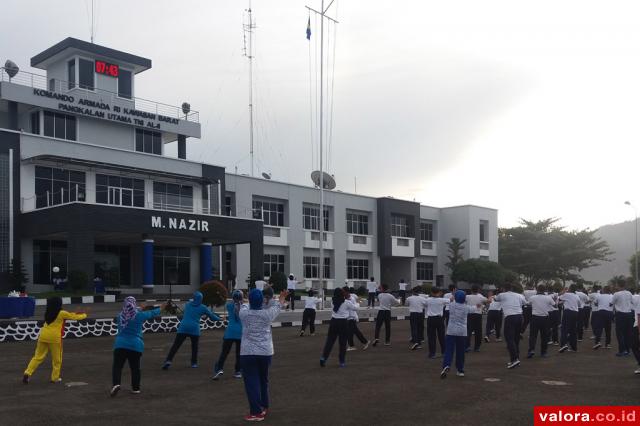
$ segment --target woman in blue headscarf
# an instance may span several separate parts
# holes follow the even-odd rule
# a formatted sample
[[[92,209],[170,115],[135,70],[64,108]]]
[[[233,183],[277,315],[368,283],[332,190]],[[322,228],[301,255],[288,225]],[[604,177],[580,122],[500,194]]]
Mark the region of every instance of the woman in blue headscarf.
[[[467,316],[475,307],[466,304],[466,293],[462,290],[457,290],[452,297],[455,303],[449,303],[449,320],[447,327],[445,342],[445,350],[443,362],[443,369],[440,375],[442,379],[446,378],[448,372],[449,372],[454,352],[455,350],[456,361],[457,376],[464,377],[464,373],[465,351],[467,335]]]
[[[200,318],[205,315],[214,321],[221,321],[221,318],[202,304],[203,295],[200,291],[196,291],[193,295],[193,300],[185,305],[184,313],[181,321],[178,327],[176,336],[173,344],[162,367],[163,370],[168,370],[172,363],[173,358],[180,347],[188,336],[191,341],[191,368],[198,368],[197,357],[198,359],[198,345],[200,333]]]
[[[233,345],[236,344],[236,358],[234,378],[242,378],[240,362],[240,352],[242,332],[242,327],[239,316],[240,306],[241,308],[244,296],[241,290],[234,290],[232,294],[232,300],[226,304],[227,316],[228,324],[224,333],[222,350],[218,360],[214,367],[214,373],[213,380],[218,380],[223,374],[224,363]]]

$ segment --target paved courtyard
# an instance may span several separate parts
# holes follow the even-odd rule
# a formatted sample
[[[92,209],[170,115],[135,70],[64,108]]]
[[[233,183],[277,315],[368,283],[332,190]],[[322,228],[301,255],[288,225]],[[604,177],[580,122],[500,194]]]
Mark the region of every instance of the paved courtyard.
[[[533,422],[532,412],[535,405],[637,405],[640,377],[632,375],[635,365],[633,358],[617,359],[612,350],[591,351],[591,340],[583,341],[578,353],[554,354],[546,359],[523,360],[522,366],[512,371],[506,369],[507,354],[504,343],[483,344],[480,352],[467,355],[466,378],[451,375],[445,380],[440,380],[441,359],[427,360],[425,350],[408,351],[408,321],[393,321],[392,345],[347,353],[347,369],[337,368],[337,347],[325,369],[319,367],[318,360],[328,326],[320,326],[316,336],[298,337],[295,328],[274,329],[275,354],[270,376],[272,405],[266,424],[357,425],[416,425],[420,424],[473,425],[527,425]],[[35,348],[35,342],[0,343],[0,416],[2,425],[117,425],[147,424],[166,425],[205,424],[225,425],[244,424],[242,418],[248,411],[242,380],[232,378],[233,354],[227,361],[227,374],[218,382],[210,380],[212,365],[220,350],[222,331],[215,330],[202,333],[199,369],[188,368],[189,342],[179,352],[170,371],[161,371],[160,366],[175,334],[153,334],[145,336],[146,350],[143,357],[142,395],[129,394],[129,375],[126,369],[123,378],[123,390],[115,399],[109,398],[110,376],[113,338],[68,339],[64,341],[63,384],[49,384],[50,360],[45,361],[27,386],[21,383],[22,373]],[[369,336],[373,333],[372,323],[361,323],[362,331]],[[544,384],[543,380],[568,383],[560,386]],[[76,382],[87,383],[69,387]]]

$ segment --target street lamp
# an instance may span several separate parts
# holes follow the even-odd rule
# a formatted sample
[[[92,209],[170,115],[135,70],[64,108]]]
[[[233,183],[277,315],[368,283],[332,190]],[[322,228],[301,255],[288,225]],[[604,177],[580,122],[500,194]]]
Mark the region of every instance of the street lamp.
[[[635,217],[635,250],[634,254],[635,264],[635,280],[634,284],[637,288],[638,284],[638,213],[636,207],[629,202],[630,201],[625,201],[625,203],[624,204],[629,206],[633,208],[634,209]]]

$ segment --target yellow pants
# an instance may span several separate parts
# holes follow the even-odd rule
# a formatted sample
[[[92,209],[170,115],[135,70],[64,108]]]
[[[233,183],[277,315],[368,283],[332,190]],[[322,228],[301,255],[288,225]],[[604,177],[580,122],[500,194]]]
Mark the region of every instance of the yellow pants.
[[[48,352],[51,352],[52,366],[51,381],[57,381],[60,377],[62,361],[62,343],[47,343],[38,341],[35,354],[29,363],[27,368],[24,373],[26,375],[31,376],[46,357]]]

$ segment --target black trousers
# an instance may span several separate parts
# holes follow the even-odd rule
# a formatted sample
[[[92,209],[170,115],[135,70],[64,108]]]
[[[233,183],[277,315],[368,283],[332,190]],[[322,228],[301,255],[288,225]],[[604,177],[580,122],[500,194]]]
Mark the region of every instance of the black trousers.
[[[141,372],[140,364],[142,353],[140,352],[134,351],[127,349],[118,348],[114,350],[113,356],[112,377],[112,382],[113,386],[121,384],[121,380],[122,370],[126,361],[128,361],[131,372],[131,378],[132,390],[136,391],[140,390]]]
[[[337,339],[339,342],[339,362],[344,363],[346,354],[348,335],[348,319],[340,319],[332,318],[330,322],[328,333],[324,348],[322,354],[322,359],[327,360]]]
[[[617,312],[615,315],[616,335],[618,341],[619,351],[620,353],[625,352],[629,352],[631,348],[631,341],[633,325],[634,321],[632,313]]]
[[[613,315],[613,311],[601,310],[593,312],[592,316],[593,320],[593,330],[595,337],[595,343],[600,343],[603,330],[605,334],[605,345],[611,345],[611,335]]]
[[[523,306],[523,321],[521,330],[521,334],[524,333],[530,322],[532,317],[532,309],[531,305],[527,305]]]
[[[375,301],[376,293],[374,292],[369,292],[368,295],[368,307],[374,307],[375,305]]]
[[[391,322],[391,310],[379,310],[376,318],[375,331],[375,339],[379,339],[380,330],[384,322],[385,330],[385,343],[390,343],[391,330],[390,326]]]
[[[569,344],[572,350],[577,351],[577,335],[578,317],[579,313],[568,309],[564,309],[562,314],[561,333],[561,347]]]
[[[583,338],[583,333],[585,326],[585,313],[584,308],[579,308],[578,312],[577,331],[577,336],[578,340],[582,340]]]
[[[549,337],[549,316],[542,316],[532,315],[530,324],[529,345],[529,352],[535,352],[536,341],[537,339],[538,333],[540,333],[541,339],[541,356],[547,353]]]
[[[240,355],[241,339],[223,339],[222,350],[218,360],[214,367],[214,371],[224,370],[224,364],[229,353],[234,343],[235,343],[235,350],[236,360],[234,368],[235,373],[241,371]]]
[[[591,306],[585,306],[584,309],[584,315],[583,313],[584,318],[583,321],[584,325],[584,329],[588,329],[590,324],[590,319],[592,314],[592,310]]]
[[[510,361],[513,362],[519,359],[519,352],[520,332],[522,328],[523,316],[521,313],[516,315],[510,315],[505,317],[504,322],[504,337],[510,357]]]
[[[448,310],[444,310],[443,317],[446,324],[448,325],[450,312]]]
[[[424,325],[424,314],[419,312],[410,312],[410,318],[411,339],[411,343],[417,344],[421,343],[419,327],[421,320]]]
[[[399,294],[401,301],[403,307],[405,305],[406,297],[406,290],[399,290]]]
[[[638,327],[634,327],[632,330],[631,343],[631,349],[638,364],[640,365],[640,338],[639,331]]]
[[[311,308],[305,308],[303,312],[301,330],[306,331],[307,324],[309,325],[310,333],[313,334],[315,333],[315,324],[316,310]]]
[[[420,314],[420,319],[418,323],[418,336],[419,342],[417,343],[423,342],[425,339],[425,325],[424,323],[425,319],[425,315],[423,310]]]
[[[502,321],[502,310],[489,310],[487,313],[487,317],[485,335],[487,336],[491,335],[493,330],[495,330],[495,336],[499,339],[501,335]]]
[[[558,328],[560,324],[560,320],[561,316],[559,310],[554,310],[549,312],[550,331],[549,335],[552,342],[557,343],[559,342],[559,337]]]
[[[445,331],[444,320],[442,316],[427,316],[427,332],[428,344],[429,356],[435,356],[436,350],[436,337],[440,345],[441,354],[445,355],[444,354],[445,350]]]
[[[166,359],[168,361],[172,361],[175,355],[187,337],[189,337],[191,341],[191,363],[196,365],[198,356],[198,350],[199,336],[182,333],[177,333],[173,344]]]
[[[367,343],[367,340],[359,329],[357,320],[353,319],[348,321],[348,343],[350,347],[354,347],[354,336],[358,338],[359,341],[363,344]]]
[[[288,292],[287,299],[290,303],[290,306],[291,310],[294,310],[295,306],[295,290],[291,289],[289,289]]]
[[[468,314],[467,319],[467,338],[466,349],[469,349],[471,346],[471,336],[472,332],[475,336],[474,341],[474,350],[479,350],[482,340],[482,314],[472,313],[474,314]]]

